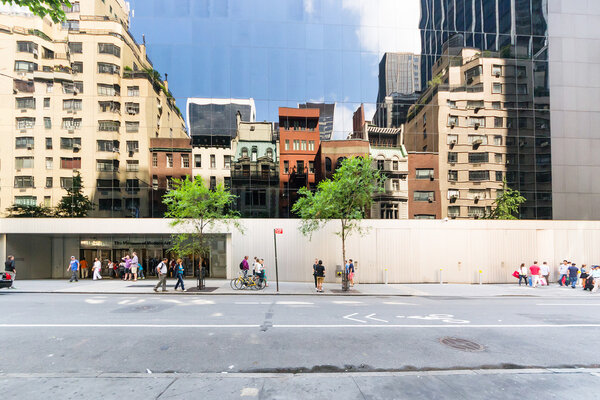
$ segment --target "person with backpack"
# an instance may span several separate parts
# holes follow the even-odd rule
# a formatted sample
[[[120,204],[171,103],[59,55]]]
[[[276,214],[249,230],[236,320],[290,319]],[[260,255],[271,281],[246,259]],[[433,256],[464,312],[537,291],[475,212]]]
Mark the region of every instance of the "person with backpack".
[[[159,280],[159,281],[156,285],[153,290],[157,292],[160,285],[162,285],[162,291],[165,292],[167,291],[166,286],[166,284],[168,268],[167,266],[168,260],[167,258],[163,258],[163,260],[157,265],[156,270]]]
[[[239,268],[240,266],[240,269],[243,273],[244,278],[247,278],[247,275],[249,270],[249,266],[248,261],[247,261],[249,257],[246,255],[240,263]]]
[[[180,290],[185,291],[184,287],[184,283],[183,279],[184,271],[183,263],[182,259],[178,259],[176,263],[175,269],[177,280],[177,282],[174,288],[175,292],[179,286],[180,284],[182,289]]]

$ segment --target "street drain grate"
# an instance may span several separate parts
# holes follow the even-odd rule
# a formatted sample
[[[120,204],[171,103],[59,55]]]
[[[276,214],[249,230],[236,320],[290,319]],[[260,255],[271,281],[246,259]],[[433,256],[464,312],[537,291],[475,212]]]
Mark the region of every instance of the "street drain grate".
[[[452,337],[445,337],[440,339],[440,342],[445,345],[453,348],[459,350],[470,352],[479,352],[485,350],[485,347],[475,342],[464,339]]]

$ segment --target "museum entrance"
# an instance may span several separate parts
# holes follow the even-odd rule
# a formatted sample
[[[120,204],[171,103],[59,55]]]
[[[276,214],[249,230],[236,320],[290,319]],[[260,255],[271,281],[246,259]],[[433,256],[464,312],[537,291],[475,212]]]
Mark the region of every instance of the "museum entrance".
[[[131,257],[133,252],[137,253],[139,261],[146,277],[156,277],[156,267],[164,257],[169,258],[169,276],[174,276],[173,269],[176,260],[181,257],[184,267],[184,273],[187,278],[199,276],[200,266],[204,267],[206,278],[226,278],[226,262],[227,258],[226,249],[226,234],[212,234],[207,236],[207,242],[209,246],[209,252],[201,264],[199,255],[179,255],[170,250],[171,246],[171,235],[102,235],[80,238],[80,258],[85,257],[91,269],[94,260],[97,256],[102,263],[102,276],[110,276],[107,268],[109,260],[120,264],[127,254]]]

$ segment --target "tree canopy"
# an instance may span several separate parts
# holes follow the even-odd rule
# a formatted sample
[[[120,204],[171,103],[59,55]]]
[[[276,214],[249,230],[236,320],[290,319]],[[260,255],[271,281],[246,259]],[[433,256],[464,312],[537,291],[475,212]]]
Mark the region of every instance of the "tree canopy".
[[[67,18],[63,9],[63,4],[68,7],[71,7],[71,3],[67,0],[0,0],[4,4],[14,5],[28,7],[33,14],[42,18],[48,16],[56,23],[63,21]]]
[[[503,182],[503,190],[501,195],[497,197],[494,203],[494,207],[489,217],[491,219],[508,219],[513,220],[518,219],[520,205],[526,202],[526,198],[521,195],[520,191],[509,188],[505,179]]]
[[[173,179],[173,189],[167,192],[163,197],[163,203],[168,207],[164,217],[173,219],[171,226],[180,228],[181,233],[173,236],[173,243],[172,250],[181,255],[189,255],[198,254],[201,258],[205,256],[209,249],[204,235],[206,229],[213,226],[218,222],[232,224],[240,230],[240,225],[237,220],[240,214],[230,208],[236,198],[221,184],[217,185],[214,189],[210,189],[201,177],[197,176],[196,178]]]
[[[369,157],[352,157],[344,160],[334,174],[331,180],[323,180],[318,184],[315,193],[305,188],[300,189],[299,193],[302,197],[297,200],[292,209],[298,215],[303,219],[299,229],[305,235],[311,236],[313,232],[319,229],[332,220],[339,220],[341,229],[335,233],[342,239],[342,257],[344,262],[346,258],[345,246],[347,237],[354,232],[361,234],[365,231],[360,224],[366,213],[371,207],[373,199],[373,194],[383,190],[382,186],[385,178],[373,166],[373,160]]]

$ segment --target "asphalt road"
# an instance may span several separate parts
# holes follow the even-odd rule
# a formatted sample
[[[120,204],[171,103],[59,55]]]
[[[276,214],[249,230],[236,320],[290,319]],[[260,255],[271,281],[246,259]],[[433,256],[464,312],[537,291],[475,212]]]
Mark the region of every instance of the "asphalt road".
[[[0,292],[0,341],[5,344],[0,351],[0,383],[13,389],[14,398],[22,398],[20,389],[30,390],[28,398],[46,395],[52,387],[55,395],[64,397],[96,394],[104,399],[128,394],[132,398],[194,398],[197,388],[211,389],[215,397],[230,398],[304,398],[303,393],[331,393],[327,398],[393,398],[412,398],[410,393],[449,398],[507,398],[508,391],[533,386],[538,389],[527,391],[525,398],[570,394],[572,398],[596,398],[597,394],[586,389],[599,387],[600,356],[597,351],[597,336],[600,331],[600,297],[587,299],[382,297],[257,296],[191,296],[36,294]],[[151,382],[141,385],[123,385],[123,377]],[[475,376],[471,370],[495,370]],[[466,385],[480,388],[460,394]],[[575,375],[551,369],[566,368]]]

